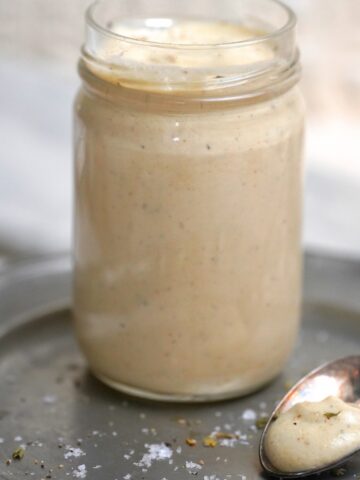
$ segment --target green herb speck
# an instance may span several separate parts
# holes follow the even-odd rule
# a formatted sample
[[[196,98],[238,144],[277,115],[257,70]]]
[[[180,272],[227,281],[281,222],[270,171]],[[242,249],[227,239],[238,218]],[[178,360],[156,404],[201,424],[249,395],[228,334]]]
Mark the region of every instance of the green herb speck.
[[[257,429],[264,429],[267,423],[268,423],[269,417],[266,417],[264,416],[257,419],[256,424]]]
[[[333,470],[332,469],[331,474],[336,477],[340,477],[345,475],[347,471],[345,468],[338,468]]]
[[[327,419],[331,419],[330,418],[338,416],[340,413],[340,411],[336,413],[332,412],[326,412],[323,414]]]

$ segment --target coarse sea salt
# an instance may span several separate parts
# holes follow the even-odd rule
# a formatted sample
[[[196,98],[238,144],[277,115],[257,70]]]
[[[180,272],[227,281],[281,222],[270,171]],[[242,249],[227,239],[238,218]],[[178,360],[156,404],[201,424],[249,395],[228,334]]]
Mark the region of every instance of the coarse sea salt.
[[[134,464],[135,466],[144,467],[151,467],[153,461],[159,461],[169,459],[172,457],[173,453],[172,449],[167,446],[163,443],[159,444],[145,444],[145,448],[149,451],[143,455],[140,461]]]
[[[256,420],[257,416],[256,412],[254,410],[250,409],[246,409],[242,414],[242,419],[245,420],[252,421]]]
[[[44,404],[54,404],[56,402],[57,398],[57,396],[56,395],[48,394],[49,395],[45,395],[42,399]]]
[[[192,461],[187,461],[186,460],[185,465],[187,469],[190,473],[195,471],[197,470],[201,470],[202,468],[202,466],[201,465],[196,463]]]
[[[229,439],[225,438],[224,439],[220,439],[219,444],[220,442],[220,446],[225,447],[229,447],[234,448],[238,442],[238,440],[237,438],[233,438]]]
[[[36,440],[32,442],[32,446],[43,447],[43,443],[37,440]]]
[[[86,466],[83,464],[81,465],[80,465],[75,469],[74,469],[72,473],[75,478],[79,478],[82,479],[86,478],[87,472]]]
[[[84,451],[82,449],[75,447],[70,446],[72,445],[66,445],[65,448],[64,458],[67,459],[73,457],[77,458],[82,456],[86,455]]]

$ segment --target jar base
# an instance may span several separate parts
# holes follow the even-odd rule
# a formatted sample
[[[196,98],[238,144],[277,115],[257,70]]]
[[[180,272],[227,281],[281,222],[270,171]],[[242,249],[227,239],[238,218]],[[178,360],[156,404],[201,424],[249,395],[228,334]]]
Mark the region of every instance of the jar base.
[[[239,389],[220,393],[208,394],[184,394],[176,393],[172,394],[156,392],[157,391],[146,390],[115,381],[95,371],[92,371],[95,377],[103,383],[112,388],[122,393],[135,397],[147,400],[176,403],[207,403],[228,400],[243,397],[259,390],[271,382],[273,378],[264,382],[259,385],[254,386],[247,389]]]

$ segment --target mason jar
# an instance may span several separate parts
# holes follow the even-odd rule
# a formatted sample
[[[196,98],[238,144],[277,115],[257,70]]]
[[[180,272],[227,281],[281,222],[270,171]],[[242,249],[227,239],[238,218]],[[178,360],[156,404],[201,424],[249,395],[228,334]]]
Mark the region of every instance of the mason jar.
[[[79,64],[82,86],[75,101],[75,133],[74,314],[77,337],[93,373],[104,382],[121,391],[151,399],[182,401],[206,401],[248,394],[271,380],[280,372],[293,348],[298,328],[301,287],[301,166],[304,120],[303,101],[297,85],[299,78],[299,54],[296,46],[294,13],[276,0],[151,0],[101,0],[89,9],[86,16],[86,38]]]

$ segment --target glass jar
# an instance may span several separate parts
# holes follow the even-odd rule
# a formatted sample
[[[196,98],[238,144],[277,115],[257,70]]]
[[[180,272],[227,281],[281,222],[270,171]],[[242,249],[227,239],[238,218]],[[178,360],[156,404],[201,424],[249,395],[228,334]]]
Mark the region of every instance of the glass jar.
[[[304,115],[303,101],[298,89],[299,61],[295,40],[295,14],[276,0],[184,0],[177,2],[170,0],[103,0],[91,7],[87,14],[87,34],[78,69],[84,82],[75,102],[75,279],[74,312],[77,337],[95,376],[118,390],[152,399],[184,401],[206,401],[248,394],[271,380],[281,371],[294,345],[298,327],[301,286],[301,167]]]

